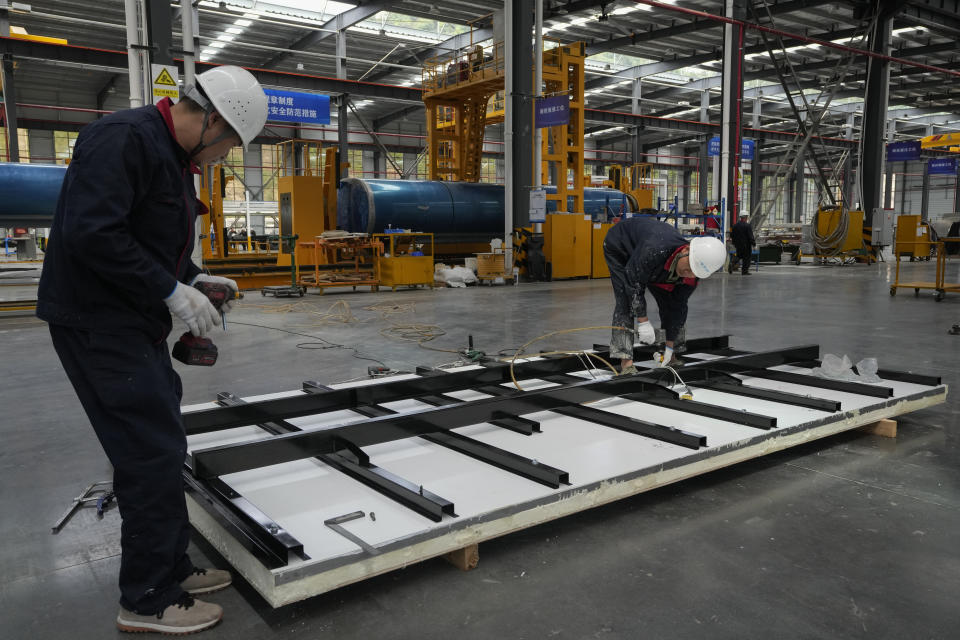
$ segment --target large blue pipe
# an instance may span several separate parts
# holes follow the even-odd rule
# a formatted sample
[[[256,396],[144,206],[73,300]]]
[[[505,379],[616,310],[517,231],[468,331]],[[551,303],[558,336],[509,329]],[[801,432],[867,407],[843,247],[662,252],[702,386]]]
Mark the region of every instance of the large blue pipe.
[[[63,165],[0,163],[0,226],[7,227],[18,225],[34,227],[47,227],[51,224],[55,211],[61,187],[67,167]]]
[[[354,178],[347,178],[341,181],[338,196],[338,227],[347,231],[365,233],[380,233],[389,228],[403,228],[432,233],[441,237],[454,237],[461,241],[488,241],[492,238],[502,236],[504,227],[504,189],[502,185],[457,182],[397,180],[369,180]],[[632,210],[624,193],[610,188],[586,188],[584,192],[584,213],[592,216],[595,220]],[[556,211],[556,203],[548,200],[548,211]],[[555,193],[555,188],[547,187],[547,191]]]

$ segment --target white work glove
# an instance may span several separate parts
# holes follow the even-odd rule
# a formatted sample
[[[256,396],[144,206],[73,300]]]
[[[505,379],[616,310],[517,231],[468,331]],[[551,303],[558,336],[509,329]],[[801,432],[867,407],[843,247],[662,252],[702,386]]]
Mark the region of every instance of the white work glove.
[[[191,286],[182,284],[178,282],[174,290],[164,301],[171,313],[183,320],[194,336],[200,337],[209,332],[211,328],[220,323],[220,315],[206,295]]]
[[[191,281],[190,285],[192,286],[199,282],[203,281],[217,284],[221,284],[229,287],[233,290],[235,294],[239,293],[238,284],[233,280],[225,277],[208,275],[204,273],[200,273]],[[221,305],[220,312],[227,313],[231,310],[233,302],[236,298],[233,300],[227,300]]]
[[[638,324],[636,335],[636,343],[644,345],[650,345],[656,343],[656,332],[649,320]]]
[[[674,351],[672,347],[666,346],[664,352],[659,357],[657,363],[657,367],[664,367],[668,366],[673,359]]]

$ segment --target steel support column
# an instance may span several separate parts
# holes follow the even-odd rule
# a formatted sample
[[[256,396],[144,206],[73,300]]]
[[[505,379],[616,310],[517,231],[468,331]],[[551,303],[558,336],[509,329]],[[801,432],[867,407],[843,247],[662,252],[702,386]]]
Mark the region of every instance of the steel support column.
[[[726,204],[725,212],[727,222],[736,218],[739,205],[738,182],[740,167],[742,128],[743,70],[744,27],[739,24],[724,23],[723,29],[722,103],[720,147],[720,197]],[[724,17],[742,21],[746,16],[742,0],[724,0]],[[728,224],[723,224],[723,238],[726,237]]]
[[[507,37],[511,40],[510,54],[505,63],[512,70],[508,101],[512,108],[511,132],[512,136],[511,164],[513,228],[529,226],[529,192],[533,182],[533,92],[531,66],[533,55],[532,33],[534,16],[532,3],[516,0],[507,3],[505,10],[510,12]]]
[[[792,222],[800,224],[803,220],[803,215],[805,203],[805,170],[806,166],[804,154],[801,153],[797,163],[795,178],[793,182],[794,188],[795,206],[793,212],[793,217]]]
[[[861,198],[865,217],[863,226],[872,226],[873,210],[880,207],[881,186],[880,179],[882,172],[885,146],[883,137],[888,105],[890,64],[887,60],[871,57],[867,61],[868,69],[865,93],[863,122],[861,131],[862,145],[862,157],[859,166],[862,188]],[[880,5],[881,14],[870,40],[870,51],[889,56],[891,47],[894,7],[900,4],[894,0],[881,0]]]
[[[954,196],[953,203],[953,212],[960,212],[960,168],[958,168],[958,172],[955,178]]]
[[[708,141],[706,138],[701,141],[699,146],[698,175],[698,191],[699,207],[704,208],[709,198],[709,166]]]
[[[349,130],[348,126],[349,94],[344,93],[339,96],[338,103],[338,142],[340,162],[342,167],[349,162]],[[346,46],[346,35],[339,20],[335,41],[336,57],[336,74],[338,79],[346,79],[347,75]],[[351,173],[350,168],[343,168],[341,172],[341,178],[349,177]],[[357,175],[362,177],[362,166],[355,169]]]
[[[20,162],[17,119],[16,94],[14,75],[14,64],[13,56],[5,53],[2,60],[2,82],[4,109],[4,122],[7,139],[7,148],[8,152],[6,160],[10,162]]]
[[[640,139],[640,133],[642,128],[638,126],[632,128],[630,137],[631,141],[631,160],[634,164],[643,162],[645,159],[645,151]]]
[[[150,49],[149,54],[150,62],[154,64],[173,65],[174,61],[172,50],[172,24],[171,5],[169,1],[161,0],[145,0],[146,4],[147,24],[147,36]]]
[[[928,221],[929,211],[930,182],[929,163],[925,160],[923,160],[923,170],[922,183],[921,204],[920,211],[921,219],[924,223]]]
[[[906,204],[906,191],[907,175],[909,166],[909,162],[903,162],[902,179],[902,183],[899,190],[900,192],[900,213],[903,214],[907,213]]]
[[[750,208],[745,208],[744,211],[749,211],[755,208],[762,199],[762,192],[763,180],[761,160],[761,154],[763,146],[763,138],[758,137],[754,139],[754,154],[751,163],[751,178],[750,201]]]
[[[349,94],[341,94],[338,99],[337,123],[338,127],[338,142],[340,161],[342,167],[344,163],[349,163],[349,143],[348,110]],[[344,168],[341,172],[341,178],[349,177],[351,173],[350,168]],[[357,175],[361,177],[362,166],[356,169]]]

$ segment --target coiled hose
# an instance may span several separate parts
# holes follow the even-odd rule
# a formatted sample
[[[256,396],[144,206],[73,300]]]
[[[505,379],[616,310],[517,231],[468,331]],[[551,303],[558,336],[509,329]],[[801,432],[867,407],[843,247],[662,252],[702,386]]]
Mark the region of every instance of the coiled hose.
[[[842,250],[842,246],[847,236],[850,224],[849,211],[845,209],[841,209],[838,223],[836,227],[833,231],[821,236],[819,232],[819,217],[821,212],[818,208],[811,221],[811,234],[817,254],[829,257],[833,257],[839,254]],[[827,210],[831,213],[836,210]]]

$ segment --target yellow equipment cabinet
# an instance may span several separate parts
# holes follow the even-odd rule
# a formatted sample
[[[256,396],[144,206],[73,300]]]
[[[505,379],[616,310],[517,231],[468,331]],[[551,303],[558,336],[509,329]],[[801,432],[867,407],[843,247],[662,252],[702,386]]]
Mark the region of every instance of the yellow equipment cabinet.
[[[590,276],[593,278],[609,278],[610,274],[605,259],[603,249],[603,242],[613,223],[593,223],[592,228],[592,253],[591,272]]]
[[[838,240],[835,246],[839,252],[849,252],[863,249],[863,230],[864,212],[856,210],[847,211],[849,221],[846,233],[842,240]],[[836,232],[841,222],[842,210],[838,208],[820,208],[817,220],[817,232],[822,237],[826,237]]]
[[[904,256],[910,257],[911,261],[930,257],[932,244],[930,240],[929,228],[927,224],[923,222],[920,215],[899,215],[897,219],[896,231],[895,256],[899,257]]]
[[[324,186],[321,174],[321,145],[319,141],[289,140],[278,145],[279,160],[276,164],[280,167],[278,181],[280,237],[296,235],[302,241],[309,242],[327,230],[324,213]],[[313,253],[295,244],[292,249],[296,254],[298,267],[313,265]],[[277,266],[290,266],[291,247],[282,243],[277,259]]]
[[[385,254],[379,258],[380,268],[380,285],[391,287],[394,291],[399,286],[433,286],[434,276],[434,238],[432,233],[402,233],[374,234],[374,238],[382,242]]]
[[[591,274],[591,257],[593,224],[590,215],[578,214],[561,214],[547,214],[544,226],[544,254],[551,279],[559,279],[587,277]]]

